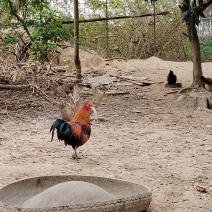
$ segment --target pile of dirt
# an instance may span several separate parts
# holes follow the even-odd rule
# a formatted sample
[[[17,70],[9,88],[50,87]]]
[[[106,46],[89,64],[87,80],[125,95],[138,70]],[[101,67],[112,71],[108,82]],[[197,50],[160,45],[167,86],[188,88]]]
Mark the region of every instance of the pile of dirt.
[[[60,183],[45,190],[41,193],[29,199],[22,204],[22,208],[44,208],[51,207],[66,206],[80,204],[85,204],[98,202],[102,202],[116,199],[116,197],[98,186],[97,186],[93,184],[81,181],[70,181],[68,182]]]
[[[104,64],[105,62],[104,58],[97,54],[97,52],[92,50],[80,49],[79,55],[80,53],[80,59],[82,68],[82,72],[85,67],[87,69],[92,68]],[[71,46],[67,44],[66,43],[65,47],[60,49],[60,53],[59,58],[58,65],[63,66],[68,66],[69,70],[71,71],[75,69],[74,58],[74,48]]]

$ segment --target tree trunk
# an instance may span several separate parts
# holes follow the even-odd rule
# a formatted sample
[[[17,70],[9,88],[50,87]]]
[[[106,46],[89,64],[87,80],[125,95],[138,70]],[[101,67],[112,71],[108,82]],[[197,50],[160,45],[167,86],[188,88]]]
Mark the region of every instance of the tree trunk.
[[[198,36],[194,19],[192,20],[194,21],[183,19],[187,21],[186,22],[188,28],[189,38],[191,45],[193,56],[193,80],[192,87],[196,88],[204,86],[203,85],[203,83],[201,81],[202,72],[201,59],[200,47],[199,38]],[[196,6],[194,10],[195,10],[200,13],[195,14],[201,15],[201,13],[203,13],[206,8],[212,4],[212,0],[207,0],[204,4],[203,1],[198,1],[198,6]],[[179,6],[182,13],[183,15],[185,12],[189,12],[190,9],[189,4],[190,6],[192,5],[192,1],[188,0],[183,0],[182,7],[180,4]]]
[[[203,83],[201,81],[202,72],[201,59],[200,46],[199,39],[196,28],[195,23],[193,26],[189,27],[188,28],[190,37],[190,41],[192,49],[193,57],[192,56],[193,62],[193,80],[192,87],[196,87],[195,88],[203,86]]]
[[[74,39],[75,37],[74,42],[74,59],[76,70],[76,79],[80,81],[81,81],[82,76],[81,73],[81,64],[79,54],[79,13],[78,4],[78,0],[74,0]]]

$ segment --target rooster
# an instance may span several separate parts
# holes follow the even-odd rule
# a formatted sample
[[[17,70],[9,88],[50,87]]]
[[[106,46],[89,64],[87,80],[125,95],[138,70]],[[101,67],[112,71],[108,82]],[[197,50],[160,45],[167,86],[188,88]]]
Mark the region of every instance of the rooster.
[[[170,71],[167,77],[168,85],[172,85],[176,84],[177,80],[177,78],[175,74],[174,75],[173,71],[170,70]]]
[[[91,132],[90,115],[92,109],[95,113],[96,112],[91,103],[88,99],[83,106],[79,108],[71,120],[71,121],[67,122],[61,119],[57,119],[53,124],[50,129],[50,132],[52,132],[52,137],[51,141],[53,140],[54,134],[55,129],[57,129],[57,136],[59,140],[63,140],[65,145],[69,145],[73,148],[75,153],[73,156],[74,159],[77,159],[77,148],[87,142],[90,136]]]

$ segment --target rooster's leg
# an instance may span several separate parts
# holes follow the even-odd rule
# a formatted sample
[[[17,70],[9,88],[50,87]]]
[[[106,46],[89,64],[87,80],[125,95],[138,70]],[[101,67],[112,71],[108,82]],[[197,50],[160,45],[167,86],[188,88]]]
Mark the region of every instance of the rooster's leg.
[[[75,146],[74,150],[75,152],[72,156],[73,159],[78,159],[77,154],[77,146]]]

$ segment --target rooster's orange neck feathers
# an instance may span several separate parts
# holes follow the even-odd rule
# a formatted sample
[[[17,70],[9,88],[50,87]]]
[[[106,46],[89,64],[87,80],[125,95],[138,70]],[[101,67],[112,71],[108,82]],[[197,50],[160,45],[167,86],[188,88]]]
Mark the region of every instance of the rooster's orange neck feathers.
[[[85,125],[90,124],[90,113],[84,104],[82,107],[78,109],[78,110],[75,114],[71,121],[72,122],[76,122],[82,125]]]

